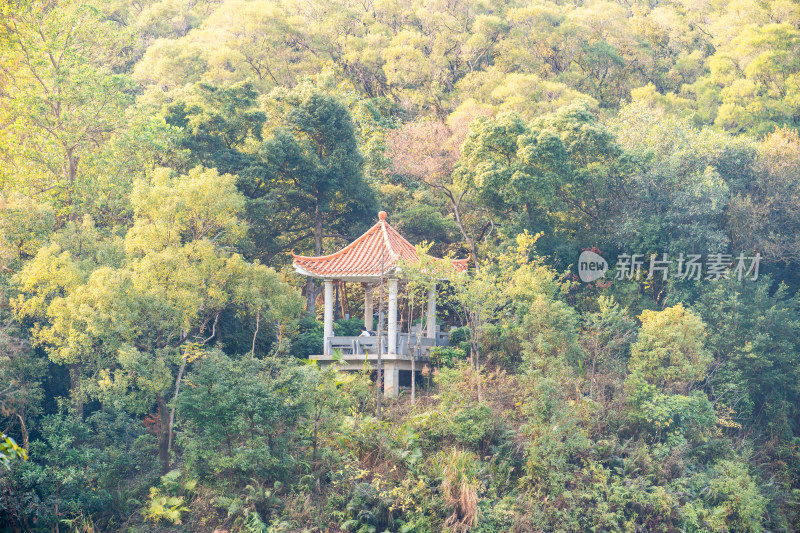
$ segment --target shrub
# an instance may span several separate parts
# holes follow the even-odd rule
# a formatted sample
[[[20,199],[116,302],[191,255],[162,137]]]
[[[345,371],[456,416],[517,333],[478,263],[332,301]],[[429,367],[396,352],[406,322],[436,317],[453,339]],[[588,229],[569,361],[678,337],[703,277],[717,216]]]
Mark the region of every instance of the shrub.
[[[448,431],[458,443],[476,449],[485,450],[488,446],[488,442],[493,436],[495,432],[496,421],[490,407],[485,403],[471,405],[456,411],[451,417],[447,426]]]
[[[184,514],[190,510],[185,504],[188,496],[196,487],[198,480],[186,478],[180,468],[169,472],[161,477],[161,487],[151,487],[149,496],[150,502],[148,506],[143,512],[145,519],[155,521],[166,520],[179,525]]]
[[[304,317],[298,324],[298,332],[296,336],[292,341],[290,352],[294,357],[306,359],[309,355],[317,355],[322,354],[324,349],[323,334],[323,324],[310,317]]]
[[[459,364],[467,360],[467,352],[469,351],[461,348],[451,347],[443,347],[439,346],[431,349],[430,358],[432,364],[437,367],[443,367],[452,368]]]
[[[757,533],[765,530],[762,523],[766,513],[767,501],[761,493],[754,479],[750,476],[746,461],[740,460],[721,460],[710,470],[696,475],[691,481],[688,488],[697,497],[692,501],[688,502],[681,510],[682,517],[686,524],[685,530],[736,531]]]
[[[681,303],[661,311],[643,311],[641,316],[642,324],[637,341],[632,345],[629,366],[631,374],[638,375],[662,391],[686,392],[693,382],[704,380],[713,356],[704,347],[704,340],[706,336],[706,326],[698,316],[685,309]]]
[[[293,431],[299,412],[297,382],[303,380],[286,367],[278,378],[272,376],[268,362],[246,357],[240,360],[234,360],[219,352],[212,352],[199,362],[198,366],[185,377],[187,384],[179,397],[177,407],[181,430],[177,440],[183,447],[186,464],[192,474],[217,482],[224,480],[236,484],[244,483],[254,476],[264,479],[284,479],[293,461],[288,452],[289,441],[295,438]]]
[[[356,485],[346,508],[350,518],[341,525],[344,530],[360,533],[372,533],[385,531],[394,528],[394,521],[387,502],[382,499],[377,489],[370,484],[362,482]]]
[[[460,344],[465,342],[468,343],[471,337],[471,333],[469,327],[461,327],[459,328],[454,328],[450,330],[450,334],[449,341],[452,346],[460,346]]]
[[[349,319],[343,319],[336,321],[333,325],[335,335],[340,336],[357,336],[361,333],[361,329],[364,325],[364,319],[354,317]]]

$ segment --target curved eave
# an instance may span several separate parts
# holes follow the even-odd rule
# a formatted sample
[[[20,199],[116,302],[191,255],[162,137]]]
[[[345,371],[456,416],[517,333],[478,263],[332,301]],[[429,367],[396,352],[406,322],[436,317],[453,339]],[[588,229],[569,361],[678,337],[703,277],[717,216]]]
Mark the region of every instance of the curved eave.
[[[399,278],[402,272],[401,268],[395,265],[384,271],[383,276],[378,272],[352,272],[337,274],[315,272],[299,264],[294,260],[293,267],[298,274],[318,279],[329,280],[338,280],[354,282],[363,282],[367,283],[380,281],[381,277],[388,278]],[[468,265],[470,258],[455,260],[450,260],[439,258],[432,258],[437,261],[448,262],[454,269],[457,274],[465,273],[468,269]],[[299,256],[292,252],[294,259],[306,260],[311,259],[313,263],[318,259],[323,259],[324,256],[316,257]],[[449,279],[448,277],[444,277],[436,274],[445,274],[442,272],[436,272],[432,278],[442,281]]]
[[[369,272],[357,272],[341,274],[327,274],[311,271],[298,264],[293,263],[294,270],[300,274],[317,279],[330,280],[338,280],[356,282],[375,282],[380,281],[381,277],[380,272],[371,273]],[[398,268],[393,267],[384,271],[383,278],[396,277],[399,272]]]

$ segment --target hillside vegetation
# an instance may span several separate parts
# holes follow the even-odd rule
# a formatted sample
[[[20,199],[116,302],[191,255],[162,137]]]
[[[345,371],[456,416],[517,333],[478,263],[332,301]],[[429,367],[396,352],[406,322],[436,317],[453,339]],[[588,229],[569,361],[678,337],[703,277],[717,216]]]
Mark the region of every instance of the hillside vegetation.
[[[0,4],[0,430],[0,532],[277,532],[797,531],[800,526],[800,5],[790,0],[533,1],[445,0],[9,0]],[[471,257],[470,273],[438,284],[439,323],[451,332],[451,347],[436,349],[413,390],[378,403],[373,368],[351,373],[310,363],[307,355],[322,353],[321,285],[292,271],[292,254],[321,255],[338,250],[375,224],[379,209],[405,238],[437,257]],[[362,322],[364,288],[351,283],[338,297],[336,333],[356,335]],[[427,287],[410,266],[400,292],[403,325],[423,319]],[[609,261],[605,279],[580,282],[577,257],[589,249]]]

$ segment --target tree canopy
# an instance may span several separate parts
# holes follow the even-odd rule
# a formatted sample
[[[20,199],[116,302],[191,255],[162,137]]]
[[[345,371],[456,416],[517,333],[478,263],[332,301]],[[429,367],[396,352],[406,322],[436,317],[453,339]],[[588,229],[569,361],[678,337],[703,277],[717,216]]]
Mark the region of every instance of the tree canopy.
[[[382,532],[495,531],[795,531],[800,523],[800,320],[800,61],[800,7],[791,1],[489,0],[9,0],[0,8],[0,531]],[[338,352],[329,366],[308,359],[324,347],[320,283],[292,271],[292,254],[325,255],[341,249],[374,224],[379,212],[421,252],[471,261],[468,274],[432,276],[432,262],[404,266],[399,281],[399,327],[421,346],[429,292],[437,296],[439,333],[447,336],[401,380],[412,392],[381,400],[381,378],[367,359],[344,367]],[[337,335],[358,334],[371,290],[376,313],[388,312],[386,286],[343,281],[334,290]],[[584,283],[584,267],[600,277]]]

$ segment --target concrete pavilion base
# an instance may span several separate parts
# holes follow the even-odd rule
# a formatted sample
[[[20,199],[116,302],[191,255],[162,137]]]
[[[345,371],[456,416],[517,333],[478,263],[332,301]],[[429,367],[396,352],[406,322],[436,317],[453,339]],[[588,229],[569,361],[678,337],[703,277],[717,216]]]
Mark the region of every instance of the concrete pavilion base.
[[[381,359],[384,372],[384,396],[397,396],[400,388],[400,371],[412,371],[412,365],[411,356],[402,354],[384,354]],[[362,371],[367,362],[373,371],[377,371],[377,357],[372,356],[346,354],[342,356],[339,366],[342,370],[351,371]],[[309,359],[317,361],[319,365],[324,366],[334,363],[333,356],[324,355],[310,355]],[[417,374],[430,359],[418,357],[414,363],[414,369]]]

